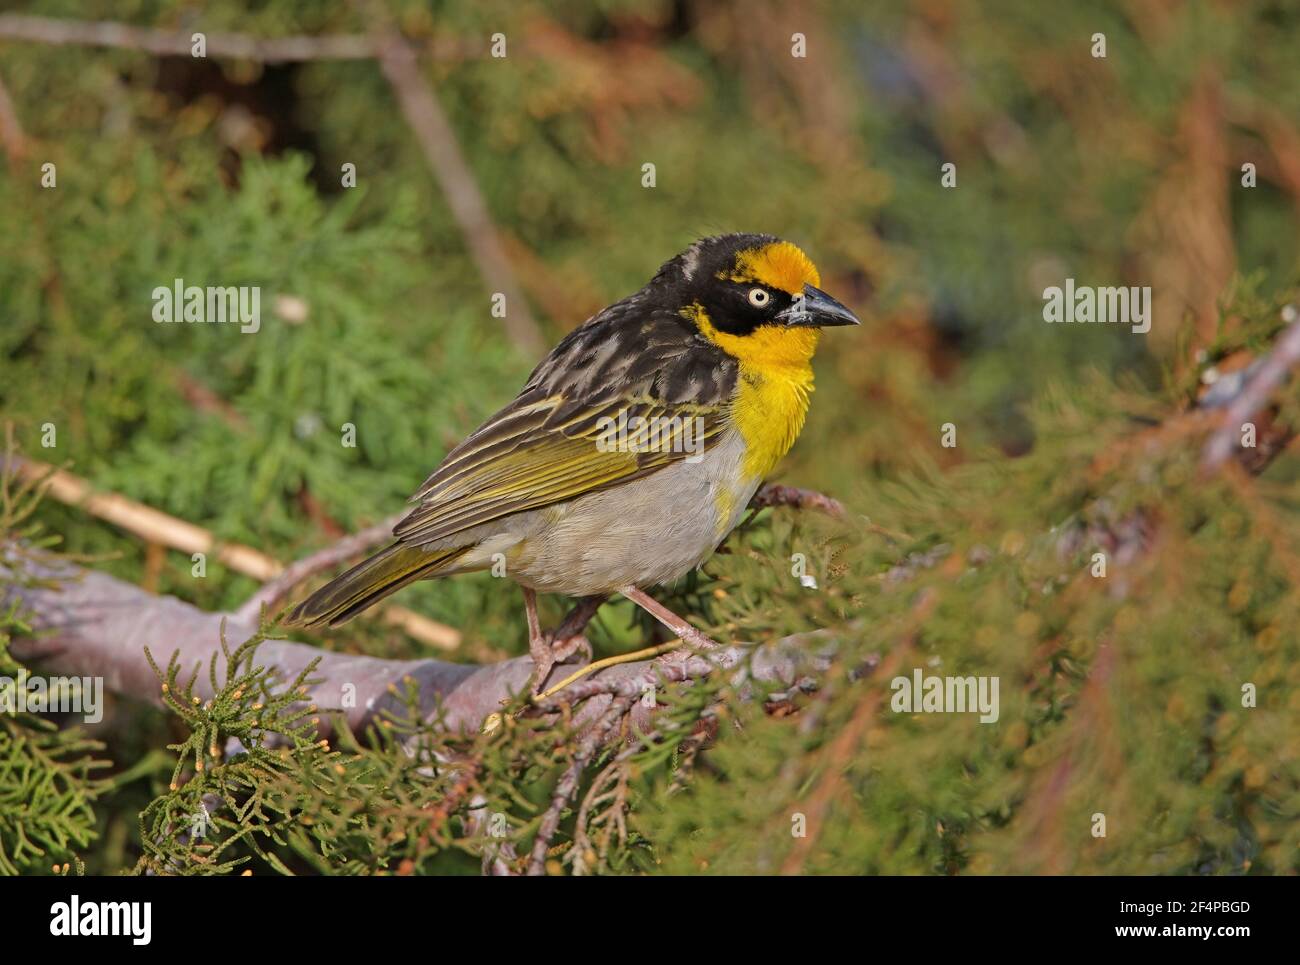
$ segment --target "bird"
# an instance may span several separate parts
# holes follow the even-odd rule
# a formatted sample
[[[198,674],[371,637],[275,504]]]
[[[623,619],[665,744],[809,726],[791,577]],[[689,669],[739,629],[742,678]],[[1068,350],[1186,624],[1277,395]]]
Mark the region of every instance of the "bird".
[[[645,287],[599,312],[564,337],[533,371],[519,394],[451,451],[410,498],[415,505],[394,528],[392,544],[338,576],[295,606],[284,620],[286,626],[336,627],[412,582],[489,569],[522,587],[536,692],[555,664],[587,644],[582,632],[601,604],[616,592],[645,610],[684,642],[707,648],[717,644],[647,591],[673,583],[705,561],[738,524],[763,480],[792,447],[805,423],[814,383],[812,359],[824,327],[860,325],[853,311],[822,290],[819,270],[801,248],[772,234],[735,233],[702,238],[662,265]],[[542,633],[537,610],[538,592],[574,597],[577,605],[554,632]]]

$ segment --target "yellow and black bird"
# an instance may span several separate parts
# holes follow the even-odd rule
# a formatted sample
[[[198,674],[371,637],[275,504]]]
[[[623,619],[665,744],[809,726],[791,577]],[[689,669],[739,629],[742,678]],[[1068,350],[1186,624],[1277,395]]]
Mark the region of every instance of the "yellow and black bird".
[[[564,338],[533,372],[520,394],[447,455],[412,498],[417,505],[393,530],[396,542],[316,591],[289,614],[289,625],[339,625],[411,582],[499,566],[523,588],[537,686],[607,595],[617,592],[635,601],[687,642],[710,643],[703,634],[643,591],[676,580],[704,561],[737,525],[757,487],[795,442],[803,426],[813,385],[811,362],[822,327],[859,324],[853,312],[818,288],[819,271],[799,247],[766,234],[734,234],[702,239],[663,265],[645,288],[603,310]],[[535,608],[537,591],[581,598],[579,605],[554,636],[542,635]]]

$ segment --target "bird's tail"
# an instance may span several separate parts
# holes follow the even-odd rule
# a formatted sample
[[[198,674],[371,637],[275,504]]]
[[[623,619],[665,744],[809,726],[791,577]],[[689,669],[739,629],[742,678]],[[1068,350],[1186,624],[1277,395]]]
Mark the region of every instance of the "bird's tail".
[[[373,604],[415,581],[437,575],[442,570],[448,569],[470,547],[459,547],[432,553],[399,543],[395,543],[340,575],[297,605],[284,621],[286,625],[312,627],[327,623],[331,627],[339,626]]]

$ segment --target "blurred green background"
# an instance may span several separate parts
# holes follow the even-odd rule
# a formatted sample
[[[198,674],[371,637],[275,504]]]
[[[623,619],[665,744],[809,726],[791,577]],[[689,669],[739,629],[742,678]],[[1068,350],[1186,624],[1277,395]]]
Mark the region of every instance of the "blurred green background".
[[[824,287],[864,317],[861,331],[830,333],[817,360],[818,388],[805,434],[780,471],[780,481],[820,489],[929,545],[1003,542],[1052,527],[1099,492],[1056,476],[1196,381],[1197,353],[1223,343],[1223,320],[1270,317],[1298,279],[1300,194],[1300,7],[1280,2],[1125,4],[922,2],[784,4],[771,0],[391,3],[383,7],[421,56],[421,72],[447,115],[546,344],[646,281],[660,264],[701,235],[731,231],[767,231],[799,243],[821,267]],[[66,466],[92,483],[288,561],[394,512],[453,444],[514,395],[537,360],[490,312],[490,291],[383,74],[371,59],[269,65],[7,39],[0,31],[0,75],[20,130],[0,171],[0,409],[26,455]],[[996,737],[959,720],[966,746],[933,731],[862,785],[876,790],[860,812],[906,823],[846,821],[843,871],[961,871],[980,847],[933,835],[935,823],[991,835],[977,870],[1235,870],[1262,847],[1258,828],[1206,847],[1207,828],[1251,822],[1221,809],[1232,784],[1147,806],[1202,842],[1166,861],[1168,840],[1108,861],[1070,851],[1063,864],[1032,864],[1017,846],[1042,830],[1015,817],[1039,770],[1074,754],[1067,744],[1034,760],[1001,757],[1061,721],[1084,685],[1082,671],[1063,703],[1036,692],[1035,647],[1070,636],[1068,619],[1016,622],[1030,589],[1025,574],[949,614],[950,664],[997,650],[997,637],[1034,636],[1005,668],[1004,693],[1023,684],[1024,707],[1005,710]],[[260,2],[0,2],[0,11],[218,34],[363,34],[374,25],[373,6],[275,0]],[[258,584],[215,563],[196,581],[184,554],[160,552],[77,509],[46,500],[39,517],[69,551],[107,555],[104,570],[211,610],[236,607]],[[457,659],[487,659],[527,649],[519,598],[485,575],[405,590],[400,603],[464,631]],[[1042,290],[1071,276],[1087,285],[1152,285],[1155,323],[1145,338],[1115,326],[1044,325]],[[178,276],[190,284],[261,286],[263,328],[155,324],[150,293]],[[133,860],[134,813],[157,789],[158,772],[127,782],[104,813],[92,869],[113,869]],[[126,768],[166,742],[163,716],[125,706],[107,727],[112,758]],[[712,615],[748,632],[794,630],[830,615],[796,599]],[[366,620],[319,642],[388,656],[447,655]],[[1274,818],[1296,814],[1294,735],[1267,738]],[[843,596],[866,615],[898,545],[863,550]],[[742,817],[691,820],[665,811],[659,831],[666,840],[723,840]],[[628,648],[640,638],[623,603],[604,610],[594,639],[601,653]],[[782,567],[791,544],[831,538],[783,521],[756,536]],[[1162,749],[1171,780],[1196,782],[1195,749]],[[1295,869],[1294,832],[1278,833],[1270,867]],[[1183,698],[1199,722],[1221,696]],[[1281,471],[1279,499],[1293,507],[1293,472]],[[944,422],[958,425],[958,448],[937,445]],[[1276,613],[1242,631],[1243,654]],[[683,844],[675,871],[704,868]],[[495,32],[507,35],[507,57],[488,56]],[[42,164],[56,165],[57,188],[40,186]],[[344,423],[356,425],[356,448],[339,445]],[[940,185],[943,164],[956,164],[956,188]],[[57,427],[57,446],[41,448],[44,424]],[[565,601],[545,600],[544,618],[557,620]],[[356,188],[341,186],[343,165],[356,165]],[[1159,712],[1172,697],[1163,689],[1146,697]],[[1235,694],[1236,676],[1203,685]],[[642,186],[644,163],[655,164],[656,186]],[[743,585],[744,561],[721,565]],[[1044,438],[1043,406],[1060,416]],[[928,762],[909,778],[904,760]]]

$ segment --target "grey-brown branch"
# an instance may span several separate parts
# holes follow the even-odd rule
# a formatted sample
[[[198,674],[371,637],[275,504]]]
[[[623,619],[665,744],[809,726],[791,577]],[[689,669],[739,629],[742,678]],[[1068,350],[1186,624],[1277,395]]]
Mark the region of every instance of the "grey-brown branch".
[[[31,615],[37,635],[14,642],[14,655],[55,674],[103,677],[108,690],[161,706],[161,686],[145,655],[146,646],[161,665],[174,654],[186,673],[197,669],[196,692],[201,698],[213,697],[206,669],[214,654],[219,654],[223,637],[232,648],[257,634],[257,623],[229,614],[209,613],[174,598],[156,596],[111,576],[65,564],[38,564],[25,554],[3,554],[8,586],[0,594],[0,606],[17,605]],[[384,710],[399,712],[404,678],[417,682],[421,711],[431,720],[441,707],[447,729],[472,734],[509,699],[526,688],[533,668],[531,658],[523,656],[485,665],[457,664],[433,659],[395,660],[328,652],[303,643],[271,639],[259,646],[256,663],[273,668],[286,683],[315,659],[319,659],[309,699],[325,710],[341,710],[354,732],[360,732]],[[577,681],[548,700],[541,710],[553,709],[563,702],[590,701],[577,715],[581,722],[600,714],[614,695],[641,694],[648,685],[694,678],[721,670],[738,670],[737,683],[744,686],[743,673],[787,687],[825,667],[826,656],[802,645],[808,637],[800,636],[761,646],[735,645],[705,656],[679,652],[659,658],[607,667]],[[577,669],[571,664],[556,667],[547,683],[552,686]],[[344,707],[344,693],[355,694],[354,706]],[[321,715],[322,735],[328,735],[328,715]]]

